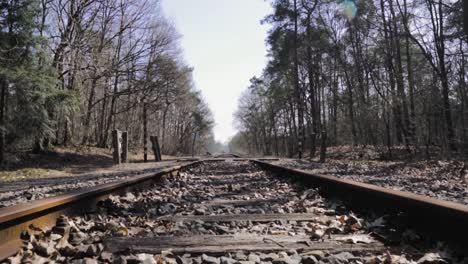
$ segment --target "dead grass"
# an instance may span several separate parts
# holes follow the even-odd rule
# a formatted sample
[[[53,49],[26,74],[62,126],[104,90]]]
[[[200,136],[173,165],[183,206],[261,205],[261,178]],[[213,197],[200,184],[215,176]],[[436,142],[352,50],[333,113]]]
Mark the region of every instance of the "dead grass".
[[[152,162],[154,157],[150,154],[148,155],[149,163],[143,163],[143,154],[137,149],[131,150],[129,154],[129,163],[116,166],[113,163],[112,154],[112,150],[93,147],[72,147],[66,148],[62,147],[58,147],[51,151],[39,154],[32,153],[31,151],[21,151],[11,154],[7,157],[7,161],[0,170],[0,182],[9,182],[27,179],[32,179],[50,177],[72,176],[85,173],[100,172],[108,172],[138,169],[146,169],[153,166],[160,166]],[[163,160],[175,159],[178,157],[168,156],[163,156]]]
[[[47,169],[35,168],[24,168],[26,169],[22,169],[10,171],[4,171],[0,172],[0,181],[5,182],[11,182],[25,179],[36,178],[40,178],[44,177],[49,176],[52,174],[57,174],[62,172],[60,171]]]

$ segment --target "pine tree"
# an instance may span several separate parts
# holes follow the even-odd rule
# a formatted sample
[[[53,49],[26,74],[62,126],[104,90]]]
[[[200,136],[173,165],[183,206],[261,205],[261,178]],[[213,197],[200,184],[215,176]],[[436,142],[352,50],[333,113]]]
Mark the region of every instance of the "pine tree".
[[[49,68],[39,64],[40,57],[44,55],[39,48],[39,44],[42,40],[37,34],[35,26],[38,15],[37,1],[31,0],[12,0],[8,1],[1,1],[0,8],[0,90],[0,163],[5,161],[5,149],[14,144],[21,144],[29,141],[33,138],[50,133],[50,121],[45,110],[45,105],[54,103],[56,97],[54,79]]]

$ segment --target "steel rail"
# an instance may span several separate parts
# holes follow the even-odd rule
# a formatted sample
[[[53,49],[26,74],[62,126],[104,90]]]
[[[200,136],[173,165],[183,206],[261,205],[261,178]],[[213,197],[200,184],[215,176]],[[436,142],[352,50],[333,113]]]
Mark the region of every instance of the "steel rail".
[[[259,160],[250,160],[264,169],[284,176],[293,177],[303,182],[319,188],[321,192],[328,196],[336,197],[342,200],[354,210],[378,212],[386,213],[390,212],[395,213],[405,212],[406,224],[410,227],[435,237],[456,242],[468,246],[467,240],[468,232],[468,206],[456,203],[423,196],[407,192],[399,191],[364,183],[339,178],[331,176],[313,174],[302,170],[288,168]]]
[[[201,163],[202,161],[189,162],[189,163],[161,169],[157,171],[136,176],[114,182],[98,185],[90,188],[80,189],[64,194],[27,203],[1,208],[0,209],[0,261],[16,253],[22,247],[23,243],[20,238],[22,232],[28,230],[31,224],[32,225],[43,230],[48,230],[54,226],[58,217],[63,214],[72,215],[81,214],[94,211],[98,202],[106,198],[111,194],[118,194],[127,191],[146,187],[148,184],[165,176],[177,174],[179,170],[187,168]]]

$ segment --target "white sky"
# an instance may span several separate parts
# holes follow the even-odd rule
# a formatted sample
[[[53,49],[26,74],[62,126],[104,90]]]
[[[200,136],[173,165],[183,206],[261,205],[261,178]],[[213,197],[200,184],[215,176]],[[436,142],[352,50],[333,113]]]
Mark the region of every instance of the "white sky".
[[[216,124],[214,132],[216,140],[226,143],[236,132],[233,123],[233,114],[236,109],[239,96],[247,87],[251,77],[260,75],[266,63],[266,51],[265,42],[268,25],[260,25],[260,20],[272,11],[268,1],[260,0],[162,0],[162,6],[169,19],[174,22],[179,32],[182,36],[181,44],[184,51],[185,58],[190,66],[194,67],[194,80],[198,89],[202,90],[203,95],[214,115]]]

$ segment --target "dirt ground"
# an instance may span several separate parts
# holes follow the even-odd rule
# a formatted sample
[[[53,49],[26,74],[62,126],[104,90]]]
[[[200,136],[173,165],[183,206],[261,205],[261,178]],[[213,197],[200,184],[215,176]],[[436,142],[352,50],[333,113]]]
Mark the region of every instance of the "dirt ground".
[[[148,155],[149,163],[143,163],[143,154],[135,151],[129,152],[129,163],[118,165],[113,164],[111,149],[105,149],[90,147],[85,148],[56,148],[52,151],[40,154],[35,154],[29,151],[19,152],[9,156],[6,164],[0,172],[0,181],[7,182],[26,179],[58,177],[74,176],[89,173],[105,173],[154,168],[153,155]],[[167,161],[158,164],[165,166],[169,161],[184,157],[163,156],[162,158]]]

